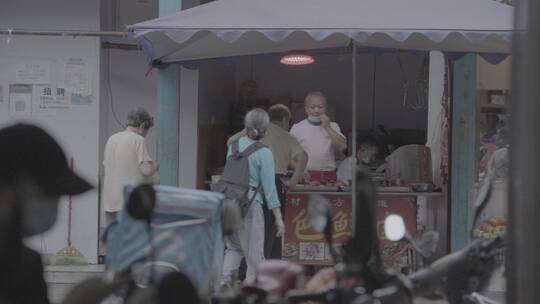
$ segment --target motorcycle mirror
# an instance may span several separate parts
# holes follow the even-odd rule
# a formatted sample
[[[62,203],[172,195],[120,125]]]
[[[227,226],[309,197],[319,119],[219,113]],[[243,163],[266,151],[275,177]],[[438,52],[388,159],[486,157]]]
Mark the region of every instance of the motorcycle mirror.
[[[150,221],[152,216],[153,210],[155,206],[156,202],[156,193],[152,185],[148,184],[140,184],[133,189],[129,196],[126,207],[128,215],[133,218],[139,220],[143,220]]]
[[[398,241],[404,238],[406,234],[406,229],[405,224],[403,219],[400,215],[392,214],[385,217],[384,228],[385,234],[387,239],[391,241]]]
[[[319,195],[310,195],[307,207],[307,214],[311,225],[314,230],[320,233],[324,231],[328,224],[330,220],[330,209],[326,200],[326,199]]]

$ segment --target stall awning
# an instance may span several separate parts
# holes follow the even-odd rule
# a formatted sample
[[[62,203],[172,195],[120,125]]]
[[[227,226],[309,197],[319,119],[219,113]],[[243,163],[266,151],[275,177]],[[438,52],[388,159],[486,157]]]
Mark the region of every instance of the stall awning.
[[[360,46],[384,48],[419,50],[438,50],[452,52],[509,53],[513,24],[513,7],[490,0],[261,0],[218,0],[164,17],[136,24],[129,27],[132,36],[138,39],[150,60],[163,63],[256,54],[347,46],[353,40]]]

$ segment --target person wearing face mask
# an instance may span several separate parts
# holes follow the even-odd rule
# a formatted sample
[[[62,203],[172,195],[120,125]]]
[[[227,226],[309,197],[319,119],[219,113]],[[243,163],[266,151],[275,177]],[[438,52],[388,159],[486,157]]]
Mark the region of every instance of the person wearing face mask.
[[[56,141],[41,128],[26,124],[16,124],[0,130],[0,189],[0,304],[48,304],[47,289],[43,276],[43,268],[40,255],[23,244],[23,239],[46,232],[52,227],[56,220],[59,200],[62,195],[78,195],[93,188],[90,184],[70,170],[66,156]]]
[[[352,174],[354,174],[356,168],[360,169],[364,171],[370,171],[370,167],[371,168],[377,165],[376,163],[377,157],[379,154],[379,145],[376,139],[370,136],[360,140],[356,157],[349,157],[343,160],[339,165],[337,171],[337,175],[339,180],[350,184],[352,180]]]
[[[305,99],[305,108],[307,115],[306,119],[296,124],[292,127],[290,132],[300,143],[308,155],[309,159],[307,165],[307,169],[312,176],[318,176],[327,180],[336,180],[336,155],[341,155],[345,150],[347,146],[347,142],[345,137],[341,132],[339,125],[335,122],[331,122],[326,113],[327,101],[325,96],[320,92],[310,92]]]
[[[111,136],[108,140],[105,147],[103,164],[105,169],[103,194],[105,215],[107,224],[112,223],[116,219],[117,213],[123,208],[123,190],[125,185],[132,184],[137,184],[143,182],[157,182],[158,176],[159,165],[150,158],[145,140],[150,129],[154,124],[153,118],[144,108],[136,108],[128,114],[127,125],[126,129]]]

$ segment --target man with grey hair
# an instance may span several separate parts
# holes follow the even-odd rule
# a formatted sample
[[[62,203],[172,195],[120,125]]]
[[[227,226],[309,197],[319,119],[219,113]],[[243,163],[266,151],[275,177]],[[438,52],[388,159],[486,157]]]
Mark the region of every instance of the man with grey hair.
[[[106,223],[109,224],[116,219],[117,213],[123,208],[123,189],[125,185],[156,181],[159,167],[157,163],[150,158],[146,144],[145,138],[149,130],[154,124],[153,117],[144,108],[136,108],[128,114],[126,129],[111,136],[108,140],[105,147],[103,164],[105,170],[103,196],[104,208],[106,219]]]
[[[308,171],[321,174],[321,172],[335,178],[336,164],[335,159],[336,155],[341,155],[345,150],[347,146],[346,138],[342,133],[337,123],[331,122],[329,117],[326,114],[327,100],[323,93],[319,92],[310,92],[305,99],[305,107],[307,118],[293,126],[290,132],[300,143],[307,153],[309,158],[307,166]]]
[[[248,197],[253,199],[238,231],[226,238],[226,247],[223,268],[222,283],[225,287],[232,283],[233,275],[239,268],[241,260],[245,256],[247,267],[245,282],[250,283],[255,281],[257,265],[264,259],[264,233],[263,194],[268,208],[273,213],[278,237],[282,236],[285,228],[280,208],[280,202],[276,189],[274,160],[271,150],[265,146],[248,155],[249,171],[249,182],[250,188]],[[233,145],[238,145],[238,151],[242,152],[263,139],[270,123],[269,115],[263,110],[258,108],[247,113],[245,119],[246,135],[239,138]],[[228,156],[232,156],[232,146],[228,152]],[[262,187],[261,191],[256,191]]]

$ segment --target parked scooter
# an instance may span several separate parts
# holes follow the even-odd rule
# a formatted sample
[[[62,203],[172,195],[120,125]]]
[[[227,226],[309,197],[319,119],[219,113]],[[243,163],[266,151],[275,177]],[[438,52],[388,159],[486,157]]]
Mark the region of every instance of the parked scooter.
[[[165,274],[155,272],[155,259],[159,253],[156,248],[157,241],[153,225],[154,213],[157,199],[154,187],[150,185],[142,184],[134,187],[129,196],[125,207],[128,216],[135,220],[144,222],[148,236],[147,249],[143,255],[133,261],[121,271],[108,271],[104,277],[94,278],[89,279],[79,284],[70,291],[62,303],[67,304],[98,304],[107,299],[107,303],[121,303],[132,304],[147,303],[152,304],[173,303],[180,300],[187,303],[201,303],[199,292],[187,275],[179,271],[169,271]],[[221,230],[224,234],[228,234],[237,229],[240,216],[240,212],[237,206],[225,203],[220,203],[221,223]],[[149,265],[150,275],[143,287],[140,283],[139,271],[141,265]]]
[[[154,251],[150,241],[149,251],[146,255],[135,261],[125,270],[121,272],[110,272],[106,273],[105,277],[91,278],[75,286],[68,294],[62,303],[66,304],[85,303],[92,304],[101,302],[113,294],[117,294],[126,301],[124,303],[138,303],[140,299],[144,298],[146,300],[156,298],[156,291],[153,287],[143,291],[137,289],[132,271],[134,265],[152,260]],[[156,197],[155,191],[151,185],[142,184],[134,188],[129,197],[126,206],[128,214],[135,219],[144,220],[147,224],[147,232],[151,235],[151,230],[150,226],[153,209],[155,205]],[[157,303],[155,300],[149,303]]]

